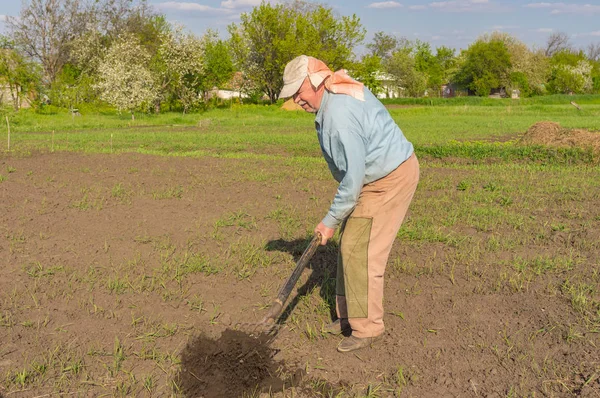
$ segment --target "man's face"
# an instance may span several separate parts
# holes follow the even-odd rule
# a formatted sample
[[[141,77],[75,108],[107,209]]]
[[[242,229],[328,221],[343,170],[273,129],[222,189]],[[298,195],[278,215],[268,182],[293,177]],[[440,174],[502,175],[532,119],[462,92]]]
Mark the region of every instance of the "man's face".
[[[306,78],[296,94],[293,95],[293,99],[295,103],[299,105],[306,111],[312,113],[317,113],[320,106],[320,102],[321,98],[317,94],[310,81],[308,78]]]

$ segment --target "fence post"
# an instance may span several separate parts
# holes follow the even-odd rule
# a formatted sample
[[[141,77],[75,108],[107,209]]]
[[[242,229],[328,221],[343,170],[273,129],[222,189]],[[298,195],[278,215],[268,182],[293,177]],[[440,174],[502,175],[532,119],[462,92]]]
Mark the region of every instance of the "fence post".
[[[8,151],[10,151],[10,126],[8,116],[6,116],[6,120],[8,131]]]

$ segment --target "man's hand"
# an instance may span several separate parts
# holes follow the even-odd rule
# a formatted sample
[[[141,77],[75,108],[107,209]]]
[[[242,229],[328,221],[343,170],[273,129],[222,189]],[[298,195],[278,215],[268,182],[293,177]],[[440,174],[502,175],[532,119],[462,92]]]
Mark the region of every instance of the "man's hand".
[[[327,227],[322,222],[317,225],[314,231],[316,233],[320,233],[321,235],[321,245],[326,245],[327,241],[333,237],[335,230],[335,229]]]

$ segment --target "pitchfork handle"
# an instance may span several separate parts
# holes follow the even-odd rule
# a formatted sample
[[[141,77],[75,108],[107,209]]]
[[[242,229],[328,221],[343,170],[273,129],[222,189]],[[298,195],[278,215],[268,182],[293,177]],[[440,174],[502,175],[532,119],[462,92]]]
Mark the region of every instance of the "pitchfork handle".
[[[263,321],[274,321],[279,315],[292,290],[296,284],[300,276],[322,241],[321,234],[317,232],[304,252],[298,261],[294,270],[280,290],[276,299],[272,303],[270,307],[269,312],[265,317]]]

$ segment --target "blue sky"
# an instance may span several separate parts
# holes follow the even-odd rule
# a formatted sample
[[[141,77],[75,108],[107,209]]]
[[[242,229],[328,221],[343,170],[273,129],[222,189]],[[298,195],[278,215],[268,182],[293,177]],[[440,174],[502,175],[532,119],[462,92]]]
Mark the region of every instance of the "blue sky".
[[[338,15],[357,15],[368,32],[366,42],[370,41],[374,33],[379,31],[429,42],[435,47],[443,45],[458,49],[465,48],[480,35],[487,32],[500,31],[512,34],[530,46],[543,47],[548,36],[555,31],[566,32],[571,38],[571,42],[575,47],[584,48],[590,43],[600,43],[600,0],[552,2],[506,0],[469,0],[435,1],[402,0],[378,1],[340,0],[325,0],[320,3],[333,8]],[[170,21],[182,24],[200,36],[208,28],[218,30],[223,38],[227,37],[226,27],[233,22],[238,23],[240,13],[251,11],[262,0],[148,0],[152,5],[165,14]],[[20,0],[0,0],[0,29],[4,28],[3,21],[6,15],[18,15],[21,5]]]

